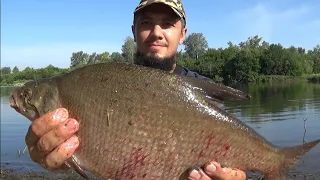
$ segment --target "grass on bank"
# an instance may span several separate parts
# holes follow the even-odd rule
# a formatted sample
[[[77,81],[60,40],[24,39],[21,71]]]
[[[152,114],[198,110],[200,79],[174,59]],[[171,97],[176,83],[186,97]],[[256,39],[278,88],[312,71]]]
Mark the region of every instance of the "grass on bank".
[[[275,75],[260,75],[257,81],[258,82],[268,82],[285,81],[289,81],[293,80],[293,81],[297,80],[301,80],[306,81],[320,83],[320,73],[318,74],[307,74],[300,76],[293,76]]]
[[[320,83],[320,72],[319,74],[315,74],[307,75],[306,77],[309,82],[318,83]]]

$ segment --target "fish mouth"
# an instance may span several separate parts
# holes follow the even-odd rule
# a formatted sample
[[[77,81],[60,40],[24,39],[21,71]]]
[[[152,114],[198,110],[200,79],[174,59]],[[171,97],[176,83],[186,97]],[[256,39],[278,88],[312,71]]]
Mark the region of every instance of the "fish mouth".
[[[16,100],[17,98],[17,93],[18,92],[14,91],[9,98],[10,107],[14,108],[17,112],[20,112],[20,109]]]
[[[29,119],[31,121],[32,121],[40,117],[40,113],[37,108],[33,105],[32,104],[28,104],[28,110],[27,107],[24,107],[24,104],[18,102],[21,100],[23,100],[21,97],[21,89],[15,89],[12,93],[9,98],[10,107],[14,109],[15,109],[15,111],[23,115]]]

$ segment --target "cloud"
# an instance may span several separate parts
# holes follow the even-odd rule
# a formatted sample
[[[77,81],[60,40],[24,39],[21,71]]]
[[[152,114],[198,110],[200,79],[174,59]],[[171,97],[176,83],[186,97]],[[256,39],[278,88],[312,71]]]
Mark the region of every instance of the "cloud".
[[[60,43],[56,44],[48,44],[29,46],[1,46],[1,65],[2,67],[6,66],[10,66],[12,68],[16,65],[19,69],[23,69],[27,66],[37,68],[45,67],[51,64],[51,65],[63,68],[69,67],[70,63],[70,58],[73,52],[82,51],[89,53],[95,52],[100,53],[106,51],[110,53],[115,52],[115,51],[120,52],[121,44],[103,43]]]
[[[264,2],[260,2],[243,10],[237,11],[232,15],[233,20],[239,22],[240,26],[237,30],[241,32],[241,36],[245,36],[246,37],[255,35],[259,35],[264,40],[271,43],[280,43],[286,46],[301,46],[306,48],[310,48],[318,43],[319,37],[318,33],[319,32],[320,24],[319,26],[320,17],[316,7],[320,7],[320,4],[297,4],[289,6],[282,7],[281,4],[285,4],[289,2],[283,1],[266,1]]]
[[[239,23],[239,29],[236,29],[240,31],[242,35],[241,36],[247,37],[255,35],[258,35],[266,40],[270,39],[273,33],[272,24],[273,17],[272,16],[269,12],[266,7],[261,4],[258,4],[254,6],[237,12],[233,14],[232,18],[237,22]]]

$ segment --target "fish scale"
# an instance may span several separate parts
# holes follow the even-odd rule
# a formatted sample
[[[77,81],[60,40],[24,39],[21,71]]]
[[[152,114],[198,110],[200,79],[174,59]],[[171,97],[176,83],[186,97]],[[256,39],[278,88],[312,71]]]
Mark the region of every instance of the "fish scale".
[[[42,108],[42,104],[49,101],[52,106],[51,110],[61,107],[67,108],[71,117],[77,119],[80,125],[77,134],[81,143],[73,155],[74,162],[67,161],[81,174],[81,168],[89,171],[102,179],[183,179],[188,168],[203,165],[210,160],[214,160],[226,166],[247,170],[256,170],[265,174],[268,179],[282,179],[284,171],[298,161],[301,156],[317,144],[319,140],[292,148],[282,149],[270,143],[235,117],[222,110],[216,103],[220,100],[231,99],[244,99],[248,97],[245,93],[208,81],[200,81],[193,78],[176,75],[153,69],[140,66],[121,63],[105,63],[86,66],[63,75],[48,79],[36,80],[37,89],[42,89],[39,94],[34,94],[30,103],[34,103],[37,112],[42,115],[49,111]],[[11,98],[11,104],[19,113],[24,100],[18,94],[25,89],[34,90],[34,82],[30,82],[19,89],[16,89]],[[54,90],[58,92],[44,97],[43,93]],[[30,120],[34,118],[25,113]],[[42,95],[42,99],[36,98]]]

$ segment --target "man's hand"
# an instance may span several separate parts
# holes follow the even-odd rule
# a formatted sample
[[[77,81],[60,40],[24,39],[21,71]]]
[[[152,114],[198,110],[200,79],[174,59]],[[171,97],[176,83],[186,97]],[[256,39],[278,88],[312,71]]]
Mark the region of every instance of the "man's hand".
[[[76,120],[68,118],[68,110],[61,108],[50,112],[35,120],[32,123],[28,130],[25,140],[28,147],[29,153],[32,160],[40,165],[44,168],[48,170],[55,171],[60,170],[64,171],[69,169],[64,163],[73,153],[79,144],[78,138],[73,134],[78,130],[79,126]]]
[[[216,162],[210,162],[206,164],[203,169],[196,170],[192,170],[189,175],[189,179],[192,180],[246,180],[246,176],[245,172],[238,169],[230,168],[222,168],[220,164]]]

